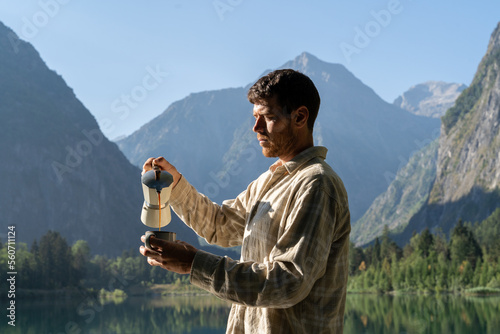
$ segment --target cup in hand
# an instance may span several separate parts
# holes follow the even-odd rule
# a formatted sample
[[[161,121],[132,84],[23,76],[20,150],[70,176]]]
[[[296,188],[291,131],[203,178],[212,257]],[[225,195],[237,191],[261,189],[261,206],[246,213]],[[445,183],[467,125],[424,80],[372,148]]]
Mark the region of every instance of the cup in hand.
[[[145,244],[146,248],[150,249],[154,249],[151,246],[150,241],[150,237],[153,236],[158,239],[169,241],[175,241],[176,239],[176,233],[172,232],[164,231],[147,231],[145,234]]]

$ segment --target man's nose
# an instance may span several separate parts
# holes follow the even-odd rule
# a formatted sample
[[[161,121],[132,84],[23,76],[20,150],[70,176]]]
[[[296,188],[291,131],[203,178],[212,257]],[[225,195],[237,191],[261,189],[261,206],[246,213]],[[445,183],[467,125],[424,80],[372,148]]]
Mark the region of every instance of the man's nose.
[[[255,123],[253,127],[253,131],[257,133],[257,132],[261,132],[264,126],[263,124],[264,122],[263,117],[259,116],[258,115],[255,119]]]

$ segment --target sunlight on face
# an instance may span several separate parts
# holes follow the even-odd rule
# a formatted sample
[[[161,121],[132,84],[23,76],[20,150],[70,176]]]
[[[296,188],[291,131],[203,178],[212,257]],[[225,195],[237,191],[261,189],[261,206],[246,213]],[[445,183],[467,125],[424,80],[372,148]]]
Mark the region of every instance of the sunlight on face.
[[[291,127],[290,116],[283,113],[283,109],[276,103],[275,99],[269,99],[269,100],[261,102],[261,104],[254,104],[253,113],[255,120],[253,131],[257,133],[257,138],[262,148],[263,155],[267,157],[282,157],[292,152],[296,142],[296,139]]]

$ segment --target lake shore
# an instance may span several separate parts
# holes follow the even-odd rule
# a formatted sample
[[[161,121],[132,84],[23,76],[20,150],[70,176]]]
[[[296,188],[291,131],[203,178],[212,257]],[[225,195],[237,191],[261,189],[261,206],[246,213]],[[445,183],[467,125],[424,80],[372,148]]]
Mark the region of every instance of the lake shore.
[[[97,290],[92,288],[72,287],[57,289],[18,289],[16,293],[16,298],[25,299],[48,299],[52,298],[61,299],[71,299],[81,297],[82,295],[96,297],[94,298],[108,299],[125,298],[129,296],[148,296],[155,297],[178,296],[188,296],[209,295],[211,294],[195,286],[188,284],[137,284],[121,289],[115,289],[111,291],[104,289]],[[1,299],[6,296],[2,296]]]
[[[348,289],[347,292],[349,294],[374,294],[397,295],[438,295],[471,296],[487,296],[500,295],[500,288],[478,287],[474,288],[470,288],[458,291],[452,291],[442,290],[438,291],[422,290],[401,290],[383,291],[379,291],[375,289],[366,289],[360,290]]]
[[[19,289],[16,293],[16,297],[23,299],[48,299],[53,298],[61,300],[77,298],[83,296],[92,296],[99,299],[110,300],[123,299],[129,297],[139,297],[146,296],[158,298],[172,296],[195,296],[210,295],[210,293],[190,284],[137,284],[129,286],[122,290],[118,289],[111,291],[103,289],[97,290],[89,288],[79,288],[73,287],[49,290],[41,289]],[[466,296],[491,296],[500,295],[500,289],[496,288],[480,287],[476,287],[459,291],[398,290],[390,291],[378,291],[374,289],[355,290],[349,289],[346,294],[360,295],[358,294],[389,295],[397,296],[400,295],[443,295]],[[3,295],[0,299],[5,299]]]

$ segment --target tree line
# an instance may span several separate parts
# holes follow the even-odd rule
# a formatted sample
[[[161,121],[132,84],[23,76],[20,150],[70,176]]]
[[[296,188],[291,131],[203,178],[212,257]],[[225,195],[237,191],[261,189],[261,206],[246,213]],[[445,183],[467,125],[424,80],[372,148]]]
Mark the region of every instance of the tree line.
[[[451,232],[448,240],[442,232],[431,233],[428,228],[419,233],[414,233],[412,237],[404,247],[399,247],[390,237],[388,227],[385,226],[382,236],[376,239],[373,244],[365,248],[356,247],[351,242],[349,258],[349,272],[350,276],[348,290],[353,291],[359,291],[388,292],[392,291],[451,292],[500,292],[500,244],[497,240],[500,235],[500,207],[491,216],[482,222],[470,223],[458,222]]]
[[[110,291],[117,289],[123,290],[130,286],[141,283],[175,284],[179,285],[188,282],[188,277],[167,271],[157,267],[151,267],[143,256],[139,254],[138,249],[124,251],[121,256],[110,258],[100,255],[91,256],[91,251],[86,241],[80,239],[70,246],[64,237],[56,231],[49,231],[38,240],[34,240],[29,250],[26,243],[16,243],[16,266],[18,287],[22,289],[40,289],[51,290],[72,287],[81,288],[104,289]],[[0,243],[0,268],[1,272],[7,272],[7,246]]]
[[[439,232],[433,234],[427,229],[419,233],[415,233],[407,244],[403,247],[398,246],[390,237],[389,231],[386,225],[381,237],[376,239],[374,243],[366,248],[356,247],[351,242],[349,257],[349,291],[386,292],[392,291],[459,292],[468,289],[481,287],[500,291],[500,244],[497,240],[500,235],[500,207],[487,219],[482,222],[472,224],[459,221],[452,231],[448,241],[444,234]],[[124,290],[137,284],[175,284],[179,287],[190,281],[188,276],[174,273],[149,265],[144,257],[135,249],[123,252],[121,256],[110,258],[100,255],[91,256],[91,251],[86,241],[79,240],[70,246],[64,237],[54,231],[49,231],[38,240],[33,241],[30,250],[25,243],[18,243],[16,251],[16,266],[18,287],[28,289],[59,289],[69,287],[80,287],[113,291],[117,289]],[[8,257],[7,246],[0,243],[0,271],[7,272]]]

